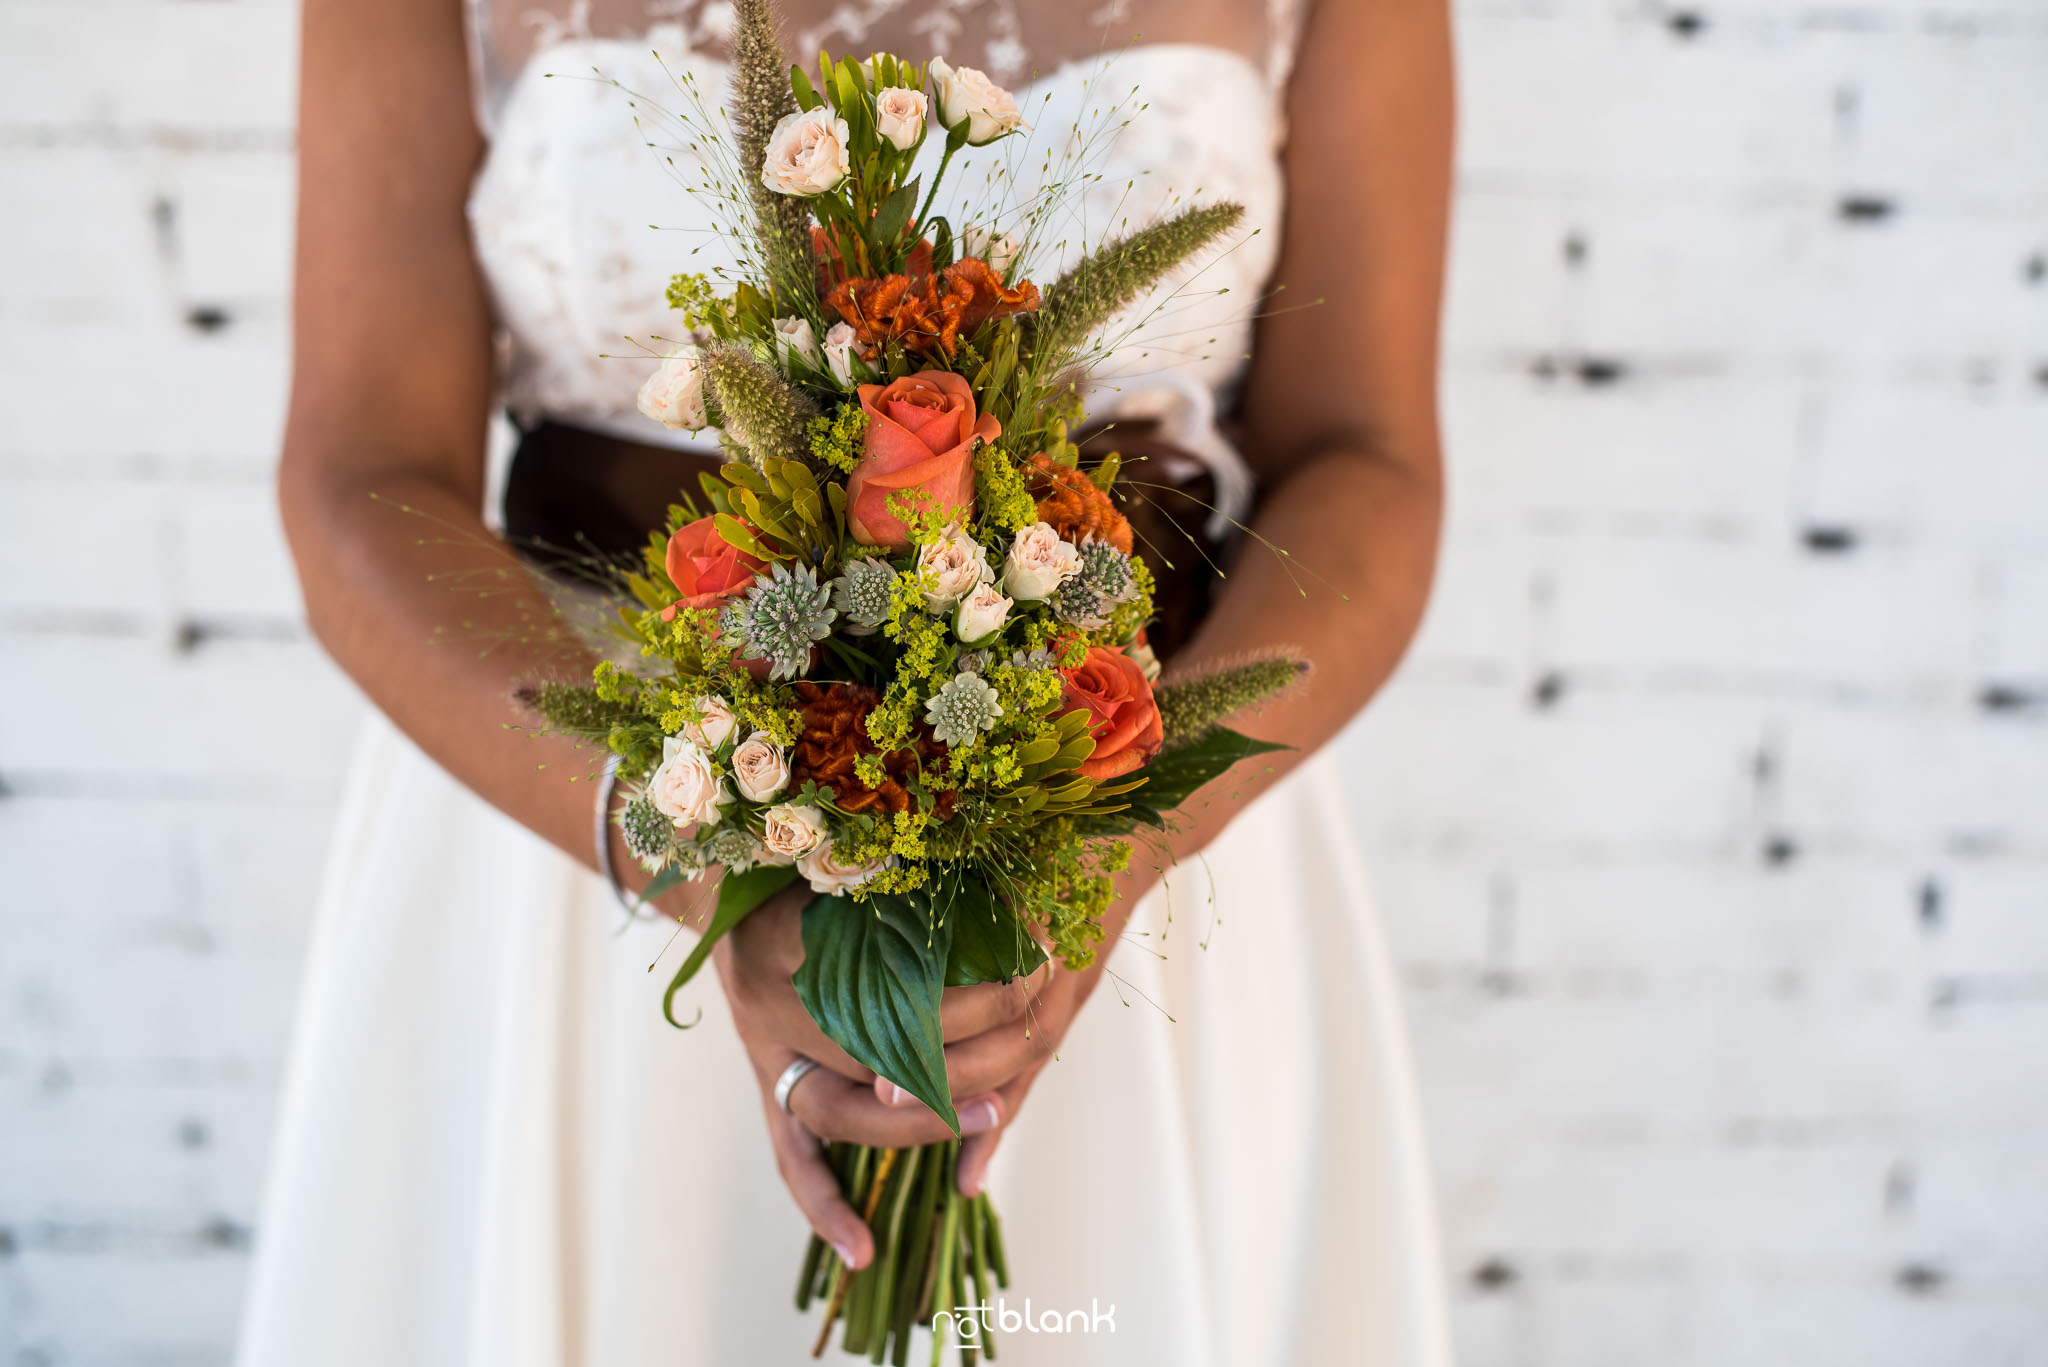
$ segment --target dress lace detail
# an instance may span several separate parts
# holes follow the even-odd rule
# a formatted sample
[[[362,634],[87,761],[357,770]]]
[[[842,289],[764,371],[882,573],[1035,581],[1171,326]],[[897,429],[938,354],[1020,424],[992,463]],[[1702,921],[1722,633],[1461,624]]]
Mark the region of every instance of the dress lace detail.
[[[732,266],[732,253],[704,205],[684,190],[704,168],[651,105],[682,106],[675,80],[686,73],[711,100],[724,90],[731,6],[702,0],[639,0],[624,14],[607,0],[565,0],[521,9],[467,0],[478,87],[492,144],[469,201],[473,237],[501,322],[502,398],[516,420],[554,418],[649,442],[694,445],[637,415],[633,396],[676,330],[660,291],[670,273]],[[1122,390],[1145,391],[1139,409],[1173,408],[1183,428],[1228,406],[1248,354],[1260,293],[1278,254],[1284,190],[1278,156],[1284,136],[1277,92],[1291,60],[1297,0],[1266,0],[1265,12],[1228,0],[1181,0],[1180,8],[1199,18],[1209,7],[1257,18],[1256,44],[1153,41],[1152,33],[1187,31],[1152,0],[1097,0],[1088,18],[1098,34],[1146,20],[1146,43],[1086,53],[1014,86],[1035,132],[990,148],[948,182],[963,198],[951,208],[955,223],[1013,229],[1048,169],[1083,154],[1094,179],[1039,231],[1032,275],[1049,281],[1073,259],[1077,246],[1195,200],[1235,199],[1247,207],[1246,227],[1232,246],[1134,305],[1117,326],[1092,404],[1101,415],[1126,411]],[[863,32],[911,52],[984,49],[992,75],[1024,63],[1025,0],[848,0],[809,25],[789,24],[788,51],[861,50]],[[1212,463],[1236,458],[1214,433],[1197,443]],[[1218,479],[1233,490],[1249,484],[1235,464]],[[898,40],[881,31],[890,24],[931,32]]]

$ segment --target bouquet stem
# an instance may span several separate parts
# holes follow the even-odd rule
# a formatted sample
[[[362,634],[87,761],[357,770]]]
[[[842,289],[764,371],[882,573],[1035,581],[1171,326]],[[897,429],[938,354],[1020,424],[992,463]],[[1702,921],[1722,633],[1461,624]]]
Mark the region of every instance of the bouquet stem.
[[[875,1254],[867,1268],[851,1269],[816,1235],[806,1248],[796,1293],[797,1309],[806,1311],[814,1300],[824,1300],[826,1309],[812,1355],[822,1357],[836,1323],[844,1319],[843,1350],[867,1356],[871,1363],[907,1367],[913,1329],[920,1321],[933,1329],[931,1363],[941,1362],[947,1337],[957,1337],[964,1367],[996,1356],[989,1317],[980,1309],[987,1304],[991,1287],[1008,1288],[1008,1271],[997,1216],[987,1195],[965,1198],[957,1191],[958,1140],[916,1148],[879,1149],[832,1144],[827,1156],[850,1203],[863,1214],[874,1240]]]

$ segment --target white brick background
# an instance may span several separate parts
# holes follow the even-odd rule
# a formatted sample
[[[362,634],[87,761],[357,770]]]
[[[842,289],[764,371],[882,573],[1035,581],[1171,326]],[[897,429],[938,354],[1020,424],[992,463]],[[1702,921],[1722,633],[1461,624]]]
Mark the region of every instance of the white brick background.
[[[2041,0],[1706,0],[1697,9],[1615,0],[1470,0],[1462,7],[1463,159],[1446,373],[1455,501],[1440,594],[1410,666],[1345,743],[1410,1001],[1442,1191],[1462,1353],[1472,1367],[2048,1364],[2048,403],[2048,9]],[[286,362],[294,13],[288,0],[0,0],[0,1001],[0,1365],[222,1364],[228,1352],[315,869],[359,703],[305,635],[270,502]]]

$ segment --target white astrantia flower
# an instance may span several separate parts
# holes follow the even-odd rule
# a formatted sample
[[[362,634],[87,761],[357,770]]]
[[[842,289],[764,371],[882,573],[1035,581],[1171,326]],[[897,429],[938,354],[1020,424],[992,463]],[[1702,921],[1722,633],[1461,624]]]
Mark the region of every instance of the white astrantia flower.
[[[678,827],[694,823],[703,826],[715,825],[724,817],[724,808],[732,799],[709,755],[699,746],[684,737],[667,737],[664,741],[664,757],[648,780],[646,797]]]
[[[747,800],[758,803],[769,801],[786,787],[790,779],[790,768],[786,754],[765,731],[755,731],[735,749],[730,761],[735,785]]]
[[[935,614],[945,614],[975,587],[993,577],[984,549],[968,532],[956,525],[947,529],[944,539],[920,547],[916,568],[931,579],[924,596],[927,610]]]
[[[770,135],[760,175],[762,183],[771,190],[785,195],[809,197],[835,190],[851,173],[850,132],[847,123],[825,104],[810,110],[786,115]]]
[[[841,860],[829,839],[796,860],[796,866],[814,892],[823,895],[843,895],[864,884],[876,874],[893,865],[893,856],[870,864]]]
[[[978,585],[959,601],[955,619],[955,633],[961,641],[970,643],[982,640],[1000,629],[1014,604],[1012,599],[1004,596],[991,584],[985,582]]]
[[[673,349],[638,390],[637,403],[640,412],[672,429],[694,431],[703,429],[708,423],[700,348],[693,344],[684,344]]]
[[[841,321],[829,328],[824,339],[823,350],[826,365],[835,380],[844,388],[852,389],[858,384],[874,377],[874,370],[860,357],[860,344],[856,330],[848,323]]]
[[[842,623],[842,628],[848,635],[870,635],[887,620],[892,604],[891,590],[898,577],[897,572],[887,562],[871,557],[842,562],[840,574],[833,582],[833,603]]]
[[[923,132],[928,110],[928,100],[923,91],[902,87],[887,87],[875,93],[875,112],[877,133],[897,150],[908,150],[916,144]]]
[[[735,823],[723,826],[691,847],[691,852],[700,864],[717,864],[730,873],[743,873],[763,860],[765,852],[759,841],[743,827]]]
[[[1004,591],[1018,601],[1039,601],[1051,596],[1061,583],[1080,572],[1082,565],[1081,551],[1074,544],[1061,538],[1051,524],[1041,521],[1018,532],[1005,560],[1002,584]]]
[[[818,807],[806,804],[784,803],[769,809],[764,815],[763,847],[777,862],[787,864],[817,848],[826,837],[826,820],[824,812]]]
[[[977,675],[961,673],[948,681],[926,704],[926,718],[938,740],[949,747],[970,744],[981,731],[992,728],[1004,714],[995,689],[985,680]]]
[[[1012,132],[1027,129],[1013,94],[995,85],[981,70],[969,67],[953,68],[941,57],[935,57],[929,66],[942,122],[949,129],[967,122],[966,142],[980,147]]]
[[[742,601],[743,610],[734,624],[751,657],[768,662],[771,680],[794,678],[808,668],[818,642],[828,638],[837,613],[831,604],[831,587],[818,582],[816,568],[808,564],[793,572],[785,561],[776,561],[769,572],[758,575]]]
[[[800,359],[813,369],[825,369],[825,359],[810,321],[799,316],[773,319],[774,344],[778,358],[786,372],[791,368],[792,358]]]
[[[675,830],[674,822],[645,796],[629,800],[620,811],[618,821],[628,852],[650,873],[665,863],[673,849]]]

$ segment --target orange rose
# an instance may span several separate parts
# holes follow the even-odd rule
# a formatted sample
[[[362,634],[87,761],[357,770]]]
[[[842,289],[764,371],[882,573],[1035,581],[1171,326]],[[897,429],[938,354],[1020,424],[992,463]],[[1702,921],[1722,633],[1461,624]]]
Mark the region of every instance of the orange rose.
[[[1160,715],[1142,668],[1122,651],[1102,646],[1093,646],[1080,666],[1064,672],[1066,710],[1086,710],[1090,715],[1089,731],[1095,742],[1094,752],[1076,768],[1081,776],[1101,780],[1125,776],[1150,761],[1164,741]]]
[[[696,609],[718,606],[745,591],[758,573],[767,568],[764,561],[731,545],[719,534],[713,517],[707,516],[685,525],[669,538],[666,555],[666,570],[683,597],[663,611],[664,618],[672,620],[678,607]]]
[[[864,455],[847,483],[849,530],[860,542],[900,551],[909,545],[909,529],[888,507],[891,496],[908,490],[927,494],[934,508],[954,510],[962,522],[972,516],[974,480],[972,456],[975,439],[992,442],[1001,432],[1000,422],[988,415],[977,416],[975,401],[967,380],[949,371],[925,370],[882,385],[859,385],[858,396],[867,420]]]

